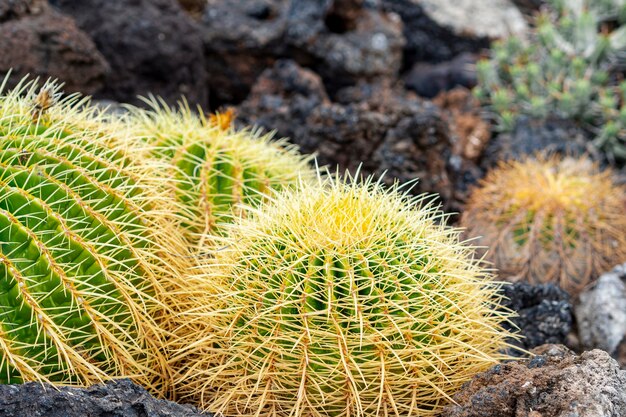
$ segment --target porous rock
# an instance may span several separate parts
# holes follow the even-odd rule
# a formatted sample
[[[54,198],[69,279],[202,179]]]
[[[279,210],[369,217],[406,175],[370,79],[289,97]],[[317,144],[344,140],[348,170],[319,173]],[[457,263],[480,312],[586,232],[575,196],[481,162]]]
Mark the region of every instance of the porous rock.
[[[591,139],[589,133],[582,129],[573,121],[556,118],[556,119],[537,120],[522,116],[517,121],[512,131],[498,134],[489,143],[481,161],[481,166],[488,168],[495,166],[500,160],[518,159],[540,152],[573,156],[588,154],[595,159],[600,158],[590,145]]]
[[[152,94],[163,97],[168,103],[173,104],[184,95],[190,104],[206,105],[207,95],[202,38],[200,29],[193,19],[182,8],[176,0],[50,0],[51,3],[75,19],[79,27],[91,36],[100,52],[105,56],[111,67],[101,97],[136,104],[143,103],[136,96]]]
[[[512,35],[521,36],[525,33],[527,25],[519,10],[508,0],[381,0],[384,9],[398,14],[403,21],[406,44],[404,50],[404,66],[409,69],[415,62],[440,62],[449,60],[463,52],[477,52],[488,47],[491,39]]]
[[[190,406],[181,405],[152,397],[146,390],[128,380],[119,380],[84,388],[55,387],[34,382],[18,385],[0,385],[0,417],[44,416],[49,417],[202,417],[210,417],[211,414],[201,412]]]
[[[11,76],[8,82],[9,87],[15,86],[19,80],[28,74],[33,77],[38,76],[44,79],[52,78],[64,83],[64,91],[71,92],[94,93],[102,88],[109,67],[107,62],[87,34],[80,30],[72,19],[49,7],[46,2],[39,0],[14,0],[0,3],[0,78],[11,69]]]
[[[404,77],[406,87],[414,91],[420,96],[428,98],[433,98],[443,92],[451,90],[457,87],[464,87],[469,90],[476,85],[477,81],[475,70],[475,64],[479,55],[470,53],[462,53],[448,61],[435,64],[423,62],[416,63]]]
[[[456,404],[446,408],[441,415],[447,417],[517,417],[521,416],[538,417],[623,417],[626,413],[626,371],[620,369],[618,363],[605,352],[600,350],[585,352],[578,356],[561,345],[544,345],[532,351],[537,355],[530,359],[497,365],[486,372],[480,374],[467,384],[454,397]]]
[[[553,284],[545,284],[533,285],[522,281],[510,284],[504,285],[501,291],[505,298],[501,303],[505,307],[515,312],[518,316],[511,319],[511,323],[505,323],[504,327],[512,331],[518,330],[518,334],[523,337],[518,340],[510,340],[511,343],[525,350],[529,350],[544,344],[565,344],[573,326],[573,310],[568,293]],[[510,349],[509,353],[513,355],[522,355],[521,351],[514,349]]]
[[[362,0],[332,0],[320,1],[298,0],[234,0],[230,1],[209,1],[201,20],[212,104],[239,103],[246,97],[255,81],[264,69],[272,66],[277,59],[289,57],[305,67],[311,68],[321,75],[327,90],[333,94],[339,87],[382,77],[395,77],[401,65],[403,41],[401,20],[395,15],[382,12],[378,7]]]
[[[359,84],[339,90],[334,101],[330,99],[319,76],[289,60],[281,60],[261,75],[248,98],[238,107],[239,121],[243,124],[255,124],[270,130],[275,129],[279,135],[288,137],[306,153],[317,153],[319,163],[354,172],[360,167],[362,174],[380,174],[386,171],[385,179],[390,182],[397,180],[404,182],[420,178],[413,192],[438,192],[447,203],[454,199],[453,180],[454,173],[448,163],[453,149],[449,129],[442,117],[440,109],[432,103],[421,99],[389,83]]]
[[[621,344],[626,344],[626,263],[616,267],[611,271],[602,275],[592,286],[580,294],[574,310],[578,325],[578,332],[581,345],[586,349],[603,349],[612,355],[617,356]]]

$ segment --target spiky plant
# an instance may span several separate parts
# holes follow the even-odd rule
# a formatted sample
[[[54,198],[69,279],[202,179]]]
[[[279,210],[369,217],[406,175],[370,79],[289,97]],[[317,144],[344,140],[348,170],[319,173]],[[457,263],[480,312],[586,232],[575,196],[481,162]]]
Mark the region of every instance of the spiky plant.
[[[159,302],[159,295],[184,258],[175,256],[181,242],[171,215],[173,207],[151,163],[138,158],[123,124],[111,120],[88,105],[88,100],[75,95],[59,100],[56,85],[48,83],[40,91],[34,82],[24,82],[11,92],[0,96],[0,384],[35,380],[74,385],[86,385],[112,377],[130,377],[157,393],[165,389],[167,368],[162,350],[163,340],[156,321],[164,311]]]
[[[601,273],[626,258],[626,187],[615,184],[611,170],[602,171],[585,157],[577,159],[539,156],[521,161],[502,162],[483,179],[479,187],[472,192],[461,220],[468,237],[480,237],[478,243],[488,247],[487,259],[494,263],[501,278],[514,281],[522,280],[534,283],[556,283],[571,294],[575,295]]]
[[[222,223],[228,223],[235,217],[246,215],[241,206],[257,206],[271,190],[278,190],[293,186],[299,177],[312,177],[314,171],[307,165],[311,158],[300,155],[295,147],[284,140],[272,140],[272,135],[249,130],[237,130],[231,125],[233,114],[228,112],[205,119],[202,114],[196,115],[183,103],[177,111],[169,109],[165,104],[153,99],[149,103],[154,107],[152,111],[132,109],[137,134],[144,138],[149,153],[171,163],[170,175],[174,180],[176,197],[184,209],[182,214],[187,218],[187,227],[194,241],[200,240],[200,244],[212,234],[220,233]]]
[[[513,130],[519,117],[523,116],[538,120],[562,118],[575,121],[595,139],[594,144],[605,153],[610,160],[626,161],[626,125],[624,121],[626,113],[626,104],[612,74],[620,61],[624,61],[626,50],[626,26],[618,26],[612,30],[602,22],[604,14],[623,8],[617,1],[598,2],[584,1],[555,1],[555,10],[545,10],[535,19],[535,29],[530,34],[530,42],[526,43],[515,37],[494,43],[490,58],[477,63],[478,86],[475,90],[476,95],[491,109],[500,129],[506,131]],[[597,2],[598,8],[590,7]]]
[[[301,183],[296,191],[283,191],[247,219],[240,219],[221,240],[221,249],[206,261],[207,271],[188,278],[203,294],[189,300],[179,335],[180,352],[172,359],[180,373],[177,384],[180,392],[201,402],[205,408],[231,416],[434,416],[466,380],[497,362],[508,335],[499,325],[506,315],[498,310],[498,284],[491,281],[479,262],[472,257],[472,248],[458,242],[458,231],[441,224],[443,215],[422,198],[411,198],[397,190],[387,191],[369,178],[364,185],[330,178],[315,184]]]

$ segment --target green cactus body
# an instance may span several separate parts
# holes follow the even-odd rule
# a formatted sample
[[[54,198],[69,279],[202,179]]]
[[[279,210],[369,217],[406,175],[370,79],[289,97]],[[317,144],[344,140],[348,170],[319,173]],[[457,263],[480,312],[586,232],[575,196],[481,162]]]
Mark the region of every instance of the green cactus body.
[[[270,135],[262,135],[254,131],[244,130],[240,131],[209,122],[202,117],[195,115],[183,105],[178,113],[152,102],[155,109],[152,113],[134,109],[134,117],[138,134],[145,139],[149,153],[171,163],[172,167],[176,197],[184,209],[181,214],[187,219],[187,226],[192,240],[196,241],[200,235],[206,237],[209,232],[218,234],[222,232],[222,225],[231,222],[232,218],[245,215],[244,206],[258,206],[272,190],[280,190],[291,187],[301,178],[312,177],[314,171],[307,165],[311,158],[301,156],[293,145],[288,145],[286,141],[272,141]]]
[[[89,384],[108,377],[129,376],[155,390],[161,389],[164,360],[159,350],[160,336],[153,318],[161,311],[156,299],[168,267],[164,264],[172,252],[162,236],[171,235],[172,245],[177,239],[167,217],[169,204],[149,175],[152,170],[136,161],[121,126],[112,122],[105,124],[101,115],[75,96],[45,108],[37,107],[36,85],[29,83],[0,98],[0,383],[15,383],[31,380],[41,380],[64,384]],[[42,91],[54,92],[54,87],[48,84]]]
[[[195,398],[211,411],[240,416],[435,416],[463,383],[498,360],[508,334],[498,326],[506,314],[497,311],[497,285],[487,280],[479,263],[471,258],[471,248],[458,243],[458,232],[437,223],[441,214],[428,205],[382,189],[378,184],[357,185],[329,179],[318,185],[300,185],[297,191],[285,190],[247,219],[242,219],[220,243],[223,247],[207,265],[207,273],[189,277],[190,282],[206,290],[188,303],[187,328],[179,329],[180,353],[173,358],[180,373],[178,380],[180,392]]]

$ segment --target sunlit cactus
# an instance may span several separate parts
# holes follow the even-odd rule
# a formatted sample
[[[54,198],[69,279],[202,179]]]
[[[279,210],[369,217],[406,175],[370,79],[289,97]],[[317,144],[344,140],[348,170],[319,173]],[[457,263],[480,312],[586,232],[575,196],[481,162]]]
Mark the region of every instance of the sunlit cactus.
[[[284,140],[272,140],[272,135],[250,130],[237,130],[232,125],[233,113],[229,111],[211,116],[208,120],[201,115],[196,115],[183,104],[178,111],[171,110],[164,104],[154,100],[149,103],[154,107],[152,111],[132,109],[136,133],[144,139],[149,154],[171,163],[170,175],[174,180],[176,198],[181,204],[191,239],[203,243],[210,233],[219,234],[223,224],[231,222],[233,218],[246,215],[243,206],[255,206],[262,202],[271,191],[292,187],[298,178],[313,177],[313,170],[308,164],[311,158],[300,155],[295,147]]]
[[[575,295],[600,274],[626,258],[626,190],[624,186],[615,184],[611,170],[602,171],[586,158],[574,158],[540,157],[536,159],[530,158],[523,161],[504,162],[488,173],[478,188],[472,192],[460,223],[467,228],[467,238],[480,237],[477,243],[488,247],[487,258],[498,270],[500,278],[514,281],[521,280],[533,283],[556,283],[571,294]]]
[[[459,242],[458,231],[441,224],[444,215],[423,198],[411,198],[395,189],[388,192],[369,178],[362,186],[350,178],[346,182],[330,177],[315,184],[303,183],[296,189],[277,193],[267,205],[231,226],[229,235],[220,239],[220,247],[205,262],[206,271],[190,275],[186,281],[198,291],[188,299],[178,334],[179,352],[172,357],[174,369],[178,369],[177,388],[185,400],[193,399],[209,410],[231,416],[429,416],[437,414],[461,385],[502,358],[501,351],[509,334],[499,326],[507,315],[499,309],[498,284],[490,280],[480,262],[472,257],[473,249]]]
[[[161,179],[152,174],[158,169],[152,162],[138,158],[124,125],[106,117],[76,94],[60,100],[57,87],[49,83],[40,90],[34,83],[24,82],[10,93],[0,96],[0,384],[35,380],[74,385],[87,385],[112,377],[130,377],[158,394],[167,389],[167,367],[162,349],[163,341],[157,322],[165,311],[159,303],[160,294],[185,258],[174,256],[182,242],[172,217],[174,208]]]

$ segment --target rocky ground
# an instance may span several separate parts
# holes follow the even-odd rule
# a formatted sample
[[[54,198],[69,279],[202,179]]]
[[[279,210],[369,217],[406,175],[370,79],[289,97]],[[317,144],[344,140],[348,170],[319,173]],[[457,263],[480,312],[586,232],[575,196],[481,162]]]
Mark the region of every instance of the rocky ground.
[[[108,103],[127,102],[141,105],[140,95],[155,94],[173,106],[184,94],[188,103],[210,111],[234,106],[239,125],[257,125],[288,138],[308,153],[316,152],[320,163],[366,173],[386,174],[387,181],[421,179],[413,192],[437,192],[447,211],[460,211],[469,187],[500,159],[545,149],[576,154],[588,151],[586,134],[563,120],[538,123],[522,120],[511,134],[497,134],[469,90],[476,82],[473,65],[493,39],[512,34],[523,38],[527,28],[525,16],[538,8],[541,0],[227,0],[0,0],[0,75],[12,70],[8,83],[11,87],[27,74],[64,81],[66,91],[90,94]],[[574,300],[556,287],[513,284],[504,289],[508,307],[520,314],[514,323],[525,338],[512,342],[511,354],[524,355],[521,350],[533,350],[537,356],[524,362],[499,365],[474,380],[456,398],[458,404],[447,411],[446,416],[545,416],[626,416],[626,376],[618,365],[626,366],[626,266],[620,266]],[[90,416],[189,416],[202,415],[190,408],[152,399],[141,389],[124,380],[84,390],[42,388],[38,385],[0,386],[0,416],[49,415],[77,416],[87,409]]]

